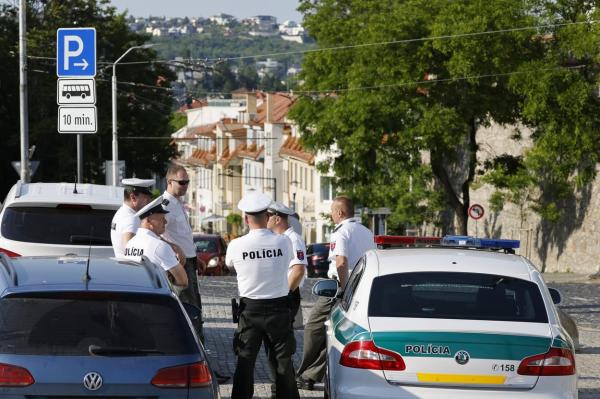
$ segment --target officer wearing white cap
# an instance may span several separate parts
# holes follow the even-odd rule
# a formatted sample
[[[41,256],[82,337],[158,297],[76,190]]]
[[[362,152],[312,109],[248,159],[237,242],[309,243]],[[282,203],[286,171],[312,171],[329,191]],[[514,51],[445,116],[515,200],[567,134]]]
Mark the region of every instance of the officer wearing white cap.
[[[273,202],[269,207],[267,211],[269,217],[267,227],[274,232],[278,234],[284,234],[289,238],[292,244],[293,253],[293,257],[289,264],[288,275],[288,282],[291,317],[292,322],[294,321],[301,305],[301,300],[300,289],[304,282],[306,275],[307,260],[306,255],[306,246],[303,239],[295,230],[292,224],[293,215],[297,215],[295,211],[280,202]],[[273,368],[274,365],[273,352],[268,352],[272,373],[276,372]],[[276,392],[274,385],[271,385],[272,392]]]
[[[152,179],[127,178],[120,181],[124,187],[124,201],[122,206],[118,209],[113,218],[111,224],[111,240],[113,249],[116,257],[120,257],[124,256],[124,249],[127,243],[135,234],[140,224],[140,220],[134,214],[151,201],[152,195],[150,188],[156,182]]]
[[[164,231],[167,222],[165,216],[169,212],[162,206],[163,198],[158,197],[138,211],[135,216],[139,218],[141,223],[135,235],[127,244],[125,248],[125,257],[136,261],[140,261],[142,256],[146,256],[150,261],[164,269],[168,273],[173,284],[181,289],[187,287],[188,283],[187,275],[183,266],[185,258],[182,252],[176,247],[164,241],[159,237]]]
[[[238,358],[233,384],[232,398],[241,399],[252,399],[254,391],[254,368],[256,357],[264,340],[269,352],[273,354],[276,372],[275,378],[277,398],[295,399],[300,397],[295,382],[292,359],[295,343],[291,322],[288,294],[289,288],[287,276],[290,263],[293,257],[292,243],[287,236],[274,233],[267,228],[268,219],[267,210],[272,201],[269,197],[261,193],[252,192],[244,196],[238,203],[238,208],[245,213],[244,219],[249,228],[249,233],[230,242],[226,255],[226,264],[237,272],[238,287],[240,298],[239,323],[234,338],[233,346]]]

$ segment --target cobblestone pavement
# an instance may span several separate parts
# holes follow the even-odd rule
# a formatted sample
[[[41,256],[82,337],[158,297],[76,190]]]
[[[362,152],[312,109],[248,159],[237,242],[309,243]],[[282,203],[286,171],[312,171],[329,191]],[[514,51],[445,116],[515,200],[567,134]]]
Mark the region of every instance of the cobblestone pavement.
[[[600,280],[588,280],[585,276],[548,274],[546,278],[550,286],[559,289],[563,295],[563,303],[561,307],[575,319],[579,327],[581,348],[576,356],[579,375],[580,399],[600,399]],[[232,376],[235,370],[236,360],[231,347],[232,339],[235,326],[231,320],[231,297],[237,297],[237,286],[235,277],[201,277],[200,282],[200,289],[203,304],[205,323],[206,347],[212,367],[222,374]],[[261,349],[255,368],[255,398],[270,398],[270,375],[264,353]],[[307,279],[302,294],[302,308],[305,321],[315,300],[310,291],[316,279]],[[297,352],[293,360],[296,366],[300,363],[303,343],[302,330],[296,330]],[[314,391],[300,390],[301,398],[323,397],[323,387],[320,383]],[[232,379],[220,386],[221,398],[230,398]]]

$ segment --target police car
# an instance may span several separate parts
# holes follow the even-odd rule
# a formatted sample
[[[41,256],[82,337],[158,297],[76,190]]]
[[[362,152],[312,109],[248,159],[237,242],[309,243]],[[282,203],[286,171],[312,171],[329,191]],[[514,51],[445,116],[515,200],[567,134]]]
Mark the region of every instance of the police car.
[[[325,386],[326,398],[523,398],[577,398],[577,380],[573,341],[561,324],[554,303],[560,301],[558,291],[548,289],[539,271],[526,258],[513,254],[520,242],[511,240],[476,239],[471,237],[448,236],[441,240],[441,245],[430,245],[437,240],[396,237],[376,237],[378,247],[393,247],[369,251],[354,268],[344,292],[336,293],[337,283],[331,279],[318,282],[312,290],[316,295],[338,297],[327,323],[327,372]],[[414,247],[392,249],[396,245],[404,246],[410,244]],[[425,246],[417,249],[413,244],[420,244]]]

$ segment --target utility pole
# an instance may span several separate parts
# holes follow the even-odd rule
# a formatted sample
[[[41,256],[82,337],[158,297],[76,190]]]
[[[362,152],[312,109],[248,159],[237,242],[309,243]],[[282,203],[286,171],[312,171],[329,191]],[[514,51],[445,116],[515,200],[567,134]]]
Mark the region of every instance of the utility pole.
[[[19,15],[19,55],[20,87],[19,91],[20,95],[20,151],[21,155],[20,174],[20,178],[24,183],[28,183],[30,179],[29,160],[28,152],[29,150],[28,117],[27,62],[26,35],[26,0],[20,0]]]

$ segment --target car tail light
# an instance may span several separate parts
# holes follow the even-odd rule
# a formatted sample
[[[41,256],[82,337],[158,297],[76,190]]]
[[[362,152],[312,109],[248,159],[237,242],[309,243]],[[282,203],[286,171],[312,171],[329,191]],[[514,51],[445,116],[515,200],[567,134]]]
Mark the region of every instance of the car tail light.
[[[21,255],[17,253],[16,253],[4,248],[0,248],[0,253],[3,253],[10,257],[20,257]]]
[[[20,367],[8,364],[0,364],[0,387],[25,387],[33,384],[35,381],[34,379],[27,369]]]
[[[372,341],[354,341],[346,345],[341,356],[340,364],[347,367],[367,369],[390,370],[403,371],[406,367],[404,361],[400,355],[394,352],[377,347]]]
[[[204,361],[191,364],[183,365],[161,369],[157,373],[151,381],[152,385],[162,388],[191,388],[202,387],[210,385],[212,381],[212,377],[207,365]]]
[[[552,347],[547,353],[532,356],[522,360],[518,368],[517,373],[521,375],[546,376],[561,376],[572,375],[576,373],[575,360],[573,354],[570,350],[562,348],[556,348]]]

